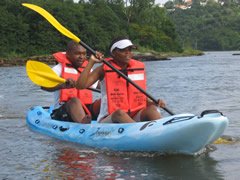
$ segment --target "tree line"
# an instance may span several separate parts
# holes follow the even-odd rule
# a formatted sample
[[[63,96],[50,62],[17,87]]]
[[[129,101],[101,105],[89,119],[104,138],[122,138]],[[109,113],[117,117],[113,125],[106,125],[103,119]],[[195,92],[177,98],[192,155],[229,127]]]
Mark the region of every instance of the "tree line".
[[[108,46],[113,38],[120,35],[124,35],[130,38],[138,48],[153,50],[159,52],[183,52],[182,47],[178,41],[176,30],[172,20],[168,16],[165,8],[154,6],[154,0],[90,0],[86,1],[82,0],[75,4],[72,0],[0,0],[0,57],[21,56],[47,55],[55,52],[64,50],[69,39],[60,33],[39,14],[21,5],[21,3],[29,3],[37,5],[45,9],[56,18],[59,22],[91,47],[104,53],[109,54]]]
[[[240,5],[238,1],[229,0],[221,1],[225,4],[221,4],[212,0],[208,0],[206,6],[200,6],[200,0],[193,0],[191,8],[185,10],[177,8],[173,11],[169,11],[168,15],[173,21],[175,25],[179,40],[184,49],[189,48],[198,49],[204,51],[217,51],[236,50],[240,49]]]

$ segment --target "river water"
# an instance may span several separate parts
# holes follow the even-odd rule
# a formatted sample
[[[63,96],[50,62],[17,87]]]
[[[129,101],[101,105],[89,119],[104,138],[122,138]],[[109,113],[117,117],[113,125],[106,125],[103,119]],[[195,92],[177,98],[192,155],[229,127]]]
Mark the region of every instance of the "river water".
[[[44,91],[40,90],[38,86],[32,83],[27,76],[25,67],[0,67],[0,168],[0,179],[115,179],[178,179],[186,180],[191,179],[199,180],[230,179],[239,179],[240,173],[239,169],[240,163],[240,143],[236,140],[226,144],[220,144],[212,145],[210,151],[195,156],[175,155],[163,155],[155,153],[115,152],[97,149],[59,140],[33,132],[27,127],[25,120],[26,114],[30,107],[38,105],[45,106],[50,106],[52,103],[52,94]],[[162,98],[169,109],[176,113],[180,113],[187,112],[199,115],[203,111],[209,109],[218,109],[229,118],[230,123],[224,134],[234,139],[240,139],[240,120],[238,116],[240,112],[240,56],[233,56],[232,54],[237,52],[206,52],[204,56],[172,58],[170,61],[156,61],[146,62],[147,84],[148,92],[155,98]],[[96,93],[95,98],[100,97]],[[162,115],[167,115],[164,111]]]

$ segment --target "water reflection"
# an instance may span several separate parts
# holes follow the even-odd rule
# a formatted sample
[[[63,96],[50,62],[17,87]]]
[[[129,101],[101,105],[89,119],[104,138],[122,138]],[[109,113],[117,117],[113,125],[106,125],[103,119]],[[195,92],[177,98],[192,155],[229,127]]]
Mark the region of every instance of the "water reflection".
[[[54,155],[54,165],[56,169],[56,173],[55,178],[80,179],[114,179],[120,176],[119,172],[118,171],[124,168],[119,168],[119,165],[123,166],[127,163],[119,157],[111,157],[111,161],[108,156],[101,156],[98,152],[91,150],[78,150],[71,148],[64,148],[59,150],[60,151],[55,154]]]
[[[49,165],[47,166],[51,172],[51,178],[58,179],[130,179],[185,179],[183,180],[192,179],[198,180],[211,179],[224,179],[222,172],[218,168],[218,161],[215,160],[206,153],[197,156],[173,155],[163,155],[155,153],[145,153],[123,152],[119,153],[113,152],[85,149],[81,149],[74,147],[65,147],[57,150],[57,152],[52,155],[52,166],[55,168],[49,168]]]
[[[217,166],[218,162],[213,159],[207,154],[203,154],[201,155],[196,157],[188,156],[182,156],[178,155],[174,156],[163,156],[156,158],[152,160],[146,159],[145,161],[146,165],[151,167],[153,172],[152,173],[156,175],[151,179],[157,178],[156,174],[161,175],[162,179],[185,179],[183,180],[192,179],[198,180],[211,179],[224,179],[223,174],[217,168]],[[150,164],[155,164],[154,166],[150,166]]]
[[[97,158],[95,156],[90,154],[78,153],[78,152],[71,149],[62,149],[56,156],[60,157],[55,161],[55,162],[57,166],[59,165],[61,171],[72,178],[76,178],[79,177],[89,179],[97,179],[97,177],[98,175],[93,173],[94,167],[95,165],[96,167],[96,162],[97,161],[93,160]],[[61,166],[61,164],[63,165],[65,166]]]

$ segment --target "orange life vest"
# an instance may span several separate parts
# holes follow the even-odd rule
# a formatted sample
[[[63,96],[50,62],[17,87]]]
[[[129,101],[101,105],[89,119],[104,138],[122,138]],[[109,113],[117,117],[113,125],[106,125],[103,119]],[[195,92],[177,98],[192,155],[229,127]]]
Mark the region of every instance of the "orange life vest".
[[[132,117],[140,110],[146,107],[147,105],[147,97],[135,87],[114,71],[111,68],[104,64],[103,68],[105,72],[105,83],[108,102],[108,110],[109,114],[110,114],[118,109],[122,109],[126,112]],[[145,65],[141,62],[131,59],[131,60],[127,69],[123,71],[121,71],[125,74],[131,79],[139,86],[145,90],[146,90],[146,77],[144,69]],[[122,69],[111,60],[108,61],[115,67],[120,70]]]
[[[77,80],[80,74],[86,66],[88,63],[88,61],[86,59],[80,68],[78,68],[78,71],[73,67],[71,63],[66,57],[66,53],[64,52],[59,52],[54,54],[53,55],[58,62],[61,63],[62,63],[62,78],[66,79],[73,78],[71,79]],[[68,101],[70,98],[74,97],[78,97],[81,101],[84,104],[92,104],[93,100],[92,91],[85,89],[83,90],[79,90],[75,88],[70,88],[72,89],[61,89],[60,94],[60,102]],[[87,112],[86,108],[84,108]],[[82,105],[84,106],[86,105]]]

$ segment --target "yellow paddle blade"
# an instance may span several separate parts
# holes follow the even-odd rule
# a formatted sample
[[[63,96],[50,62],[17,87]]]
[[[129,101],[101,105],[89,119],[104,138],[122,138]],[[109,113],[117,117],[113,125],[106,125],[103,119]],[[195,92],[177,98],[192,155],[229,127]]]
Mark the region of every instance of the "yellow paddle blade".
[[[26,66],[26,71],[28,75],[28,76],[34,83],[43,87],[54,87],[60,83],[65,83],[66,81],[66,80],[60,77],[47,65],[43,63],[36,61],[28,60]]]
[[[42,8],[36,5],[26,3],[22,3],[22,5],[31,9],[37,12],[41,15],[47,20],[60,32],[64,35],[68,37],[78,43],[80,42],[80,39],[64,27],[55,19],[52,15]]]
[[[226,139],[220,138],[218,139],[213,143],[216,144],[225,144],[230,143],[230,141]]]

